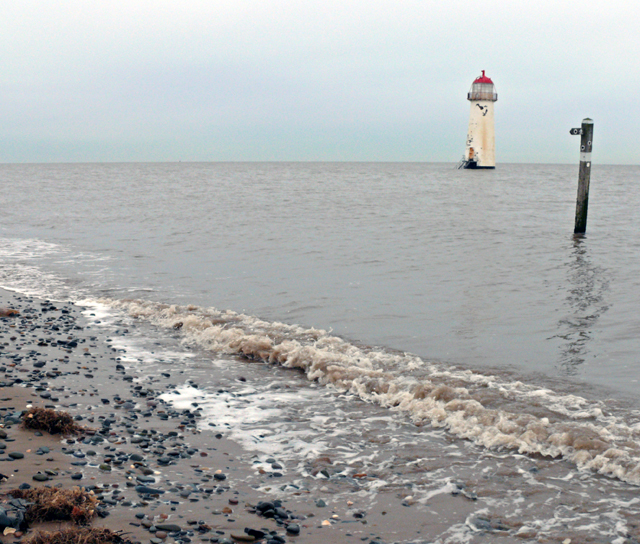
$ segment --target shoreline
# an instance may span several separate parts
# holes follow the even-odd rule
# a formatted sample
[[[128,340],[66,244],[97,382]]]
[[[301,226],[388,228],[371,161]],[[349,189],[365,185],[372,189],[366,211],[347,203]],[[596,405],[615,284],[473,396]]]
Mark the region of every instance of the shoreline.
[[[0,308],[13,308],[19,315],[0,318],[0,408],[7,436],[0,472],[10,477],[2,484],[3,495],[22,484],[70,488],[80,485],[94,492],[108,516],[94,519],[92,526],[125,532],[124,537],[134,542],[158,544],[165,542],[221,543],[251,541],[250,534],[264,537],[252,541],[275,543],[290,542],[317,544],[325,542],[421,542],[442,532],[451,525],[450,508],[455,505],[461,524],[474,508],[447,494],[430,510],[448,512],[439,523],[432,514],[423,518],[418,511],[380,497],[380,508],[367,512],[358,511],[357,494],[351,504],[325,504],[303,489],[291,495],[290,500],[274,503],[279,518],[263,517],[255,510],[259,503],[273,503],[274,498],[251,487],[257,469],[241,459],[243,451],[218,428],[198,429],[198,410],[176,410],[158,397],[175,386],[170,372],[151,377],[121,363],[120,352],[109,343],[113,341],[91,325],[79,307],[69,303],[50,302],[0,289]],[[25,430],[10,419],[29,406],[51,408],[70,413],[79,424],[91,429],[91,435],[62,437]],[[13,537],[16,543],[33,535],[35,530],[61,526],[57,523],[33,527],[23,537]],[[273,472],[263,475],[278,484],[283,482],[274,459]],[[32,480],[37,473],[48,476],[42,483]]]

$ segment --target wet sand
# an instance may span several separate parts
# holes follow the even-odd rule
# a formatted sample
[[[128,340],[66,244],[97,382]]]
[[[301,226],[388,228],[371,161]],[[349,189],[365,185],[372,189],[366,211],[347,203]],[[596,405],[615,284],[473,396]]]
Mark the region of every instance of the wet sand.
[[[144,377],[122,363],[117,349],[81,314],[81,308],[65,303],[43,301],[0,290],[0,308],[14,308],[20,315],[0,318],[0,413],[7,436],[0,458],[0,472],[9,478],[0,485],[4,493],[23,484],[68,488],[79,485],[95,492],[107,517],[96,517],[92,526],[124,531],[128,539],[138,542],[233,542],[251,539],[246,530],[263,542],[321,543],[326,542],[429,542],[454,522],[463,524],[474,510],[473,502],[460,496],[444,495],[434,501],[428,513],[416,511],[396,497],[381,496],[374,509],[360,510],[356,493],[348,503],[320,501],[304,489],[290,494],[290,499],[274,504],[272,497],[251,487],[250,482],[255,482],[256,467],[240,459],[241,451],[236,443],[225,438],[223,430],[198,428],[198,410],[174,410],[158,397],[176,385],[170,373]],[[76,437],[61,437],[25,430],[17,422],[21,412],[34,405],[68,412],[90,432]],[[260,468],[261,484],[285,484],[275,462],[271,471]],[[523,542],[499,530],[492,533],[492,542]],[[41,527],[33,526],[25,535],[12,538],[16,541],[27,538]]]

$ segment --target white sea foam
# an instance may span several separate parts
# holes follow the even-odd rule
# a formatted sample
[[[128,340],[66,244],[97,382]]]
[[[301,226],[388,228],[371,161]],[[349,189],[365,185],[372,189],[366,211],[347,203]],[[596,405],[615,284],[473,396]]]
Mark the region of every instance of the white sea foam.
[[[604,416],[601,404],[573,395],[564,395],[518,382],[508,382],[496,377],[434,365],[410,354],[398,354],[356,346],[324,331],[276,322],[267,322],[254,317],[229,311],[167,305],[137,300],[119,300],[101,299],[101,303],[123,310],[133,317],[146,319],[157,325],[180,330],[186,342],[211,351],[237,355],[304,371],[308,378],[353,394],[364,400],[407,413],[417,425],[428,424],[446,429],[453,434],[489,448],[503,448],[523,453],[566,458],[582,469],[588,469],[632,483],[640,484],[640,452],[638,432],[612,416]]]

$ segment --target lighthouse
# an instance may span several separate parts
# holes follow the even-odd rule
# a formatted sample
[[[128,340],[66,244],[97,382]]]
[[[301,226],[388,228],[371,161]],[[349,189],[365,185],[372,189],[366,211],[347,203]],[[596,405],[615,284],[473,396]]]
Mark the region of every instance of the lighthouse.
[[[494,119],[494,104],[497,100],[497,94],[492,80],[485,75],[486,71],[482,70],[482,75],[475,79],[467,96],[471,106],[468,132],[465,153],[459,167],[474,169],[479,168],[491,169],[495,168],[495,142]]]

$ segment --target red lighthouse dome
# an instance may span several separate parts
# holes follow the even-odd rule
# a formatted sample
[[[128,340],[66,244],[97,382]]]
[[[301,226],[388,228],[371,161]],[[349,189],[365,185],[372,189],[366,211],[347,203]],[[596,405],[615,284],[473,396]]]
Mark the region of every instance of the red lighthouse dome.
[[[478,77],[474,80],[474,83],[484,83],[493,84],[493,82],[489,77],[485,75],[485,70],[482,70],[482,75]]]

